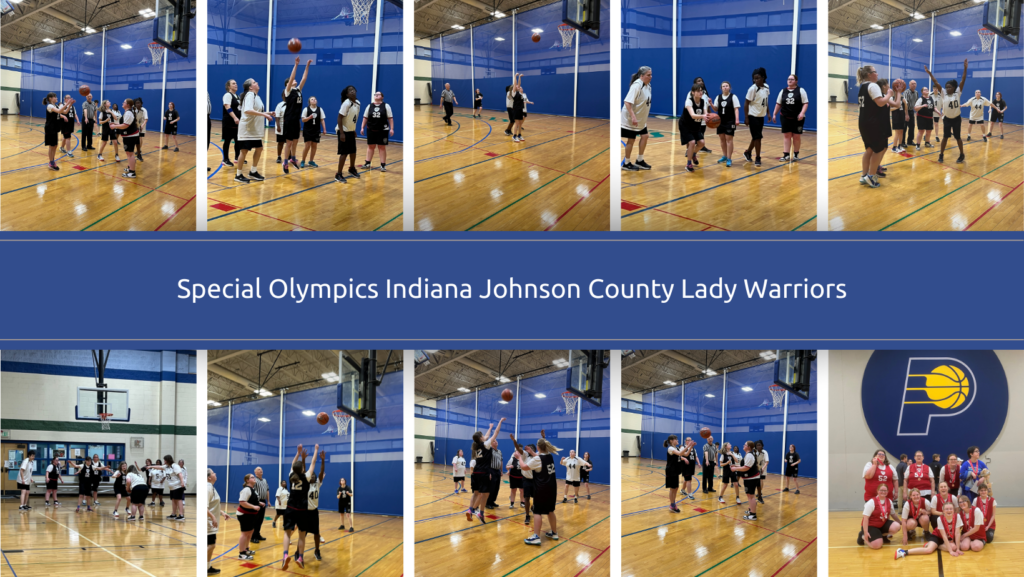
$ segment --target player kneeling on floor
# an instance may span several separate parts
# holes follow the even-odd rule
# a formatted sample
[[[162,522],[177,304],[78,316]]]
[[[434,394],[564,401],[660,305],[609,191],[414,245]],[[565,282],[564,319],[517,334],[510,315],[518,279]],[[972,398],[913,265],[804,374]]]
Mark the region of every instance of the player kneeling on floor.
[[[888,493],[888,485],[878,485],[876,497],[866,502],[864,506],[861,528],[857,538],[858,545],[866,545],[872,549],[880,549],[883,545],[883,539],[888,540],[898,531],[906,528],[895,509]]]
[[[962,519],[956,513],[956,508],[952,502],[947,502],[944,506],[941,514],[938,519],[938,526],[932,532],[926,535],[927,541],[924,547],[915,548],[907,550],[901,548],[896,551],[894,559],[898,560],[908,555],[925,555],[933,553],[938,549],[948,552],[953,557],[961,556],[962,552],[958,544],[960,540],[960,535],[963,524]]]

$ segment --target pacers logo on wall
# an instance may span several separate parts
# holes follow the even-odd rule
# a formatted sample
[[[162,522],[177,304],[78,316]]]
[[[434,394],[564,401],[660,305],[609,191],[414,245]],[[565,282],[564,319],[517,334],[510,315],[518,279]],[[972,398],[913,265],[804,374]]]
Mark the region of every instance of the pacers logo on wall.
[[[968,446],[977,445],[984,454],[995,441],[1004,426],[1008,405],[1008,387],[1005,372],[994,351],[875,351],[869,360],[862,381],[862,403],[865,419],[874,437],[888,453],[898,456],[903,453],[912,457],[917,450],[925,452],[925,462],[931,462],[931,454],[938,453],[943,463],[950,452],[965,459]]]

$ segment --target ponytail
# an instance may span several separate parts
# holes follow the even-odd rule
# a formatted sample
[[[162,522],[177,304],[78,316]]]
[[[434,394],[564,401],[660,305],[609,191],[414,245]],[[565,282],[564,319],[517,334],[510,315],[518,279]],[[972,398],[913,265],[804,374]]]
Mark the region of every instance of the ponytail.
[[[670,435],[663,443],[663,447],[667,447],[671,446],[673,440],[677,440],[679,438],[675,435]]]
[[[869,66],[864,66],[857,69],[857,80],[858,84],[860,84],[867,81],[868,77],[872,70],[869,70]]]
[[[552,454],[558,454],[562,449],[555,446],[548,441],[544,438],[541,438],[537,444],[540,451],[545,453]]]
[[[50,104],[50,99],[57,96],[54,92],[50,92],[44,97],[43,102],[44,107]]]
[[[641,77],[651,71],[651,67],[647,66],[640,66],[638,70],[631,76],[630,80],[630,84],[634,83],[637,79]]]

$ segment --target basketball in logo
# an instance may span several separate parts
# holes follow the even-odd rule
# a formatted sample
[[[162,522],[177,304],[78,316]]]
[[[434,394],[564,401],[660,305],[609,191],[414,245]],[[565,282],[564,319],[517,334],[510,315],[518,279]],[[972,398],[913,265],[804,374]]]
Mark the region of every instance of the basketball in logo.
[[[947,365],[941,365],[925,375],[913,375],[925,379],[925,386],[921,388],[908,388],[907,391],[923,391],[929,400],[925,401],[904,401],[908,403],[932,404],[943,409],[951,409],[961,406],[967,399],[970,392],[970,382],[964,371],[955,366]]]

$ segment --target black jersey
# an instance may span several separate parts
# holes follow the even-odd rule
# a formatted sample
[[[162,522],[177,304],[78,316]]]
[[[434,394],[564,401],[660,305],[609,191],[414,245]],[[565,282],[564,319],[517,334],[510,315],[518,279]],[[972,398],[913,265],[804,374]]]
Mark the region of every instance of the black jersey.
[[[132,119],[127,128],[122,129],[122,134],[127,137],[138,136],[139,132],[139,128],[137,116],[138,111],[133,109],[125,112],[125,117],[130,112],[132,115]],[[124,123],[124,119],[122,117],[122,123]]]
[[[77,475],[78,477],[80,487],[89,488],[91,487],[95,473],[91,463],[88,463],[79,470]]]
[[[240,109],[240,101],[236,94],[232,93],[229,93],[231,98],[230,106],[230,110],[234,115],[237,119],[241,120]]]
[[[792,468],[796,462],[800,461],[800,457],[798,453],[792,452],[794,453],[787,453],[786,458],[787,464]]]
[[[491,468],[492,456],[492,450],[489,448],[482,448],[474,451],[474,457],[475,463],[474,472],[485,473],[489,473]]]
[[[679,122],[679,126],[681,130],[687,130],[691,132],[696,132],[700,130],[701,124],[701,120],[692,117],[689,110],[684,108],[683,114],[681,116]],[[704,114],[705,106],[705,101],[703,95],[695,100],[692,99],[688,101],[691,105],[694,115],[700,115]]]
[[[304,472],[299,482],[293,482],[289,479],[291,485],[287,505],[288,509],[303,510],[308,510],[308,498],[310,483]]]
[[[175,110],[168,110],[165,114],[165,120],[168,124],[172,121],[179,119],[179,113]]]
[[[878,106],[871,97],[869,91],[870,82],[865,82],[860,86],[858,99],[859,101],[859,127],[862,134],[869,132],[877,132],[883,130],[889,126],[889,108],[886,106]]]
[[[352,489],[346,486],[345,488],[339,488],[339,506],[344,507],[351,507]]]
[[[553,456],[549,454],[540,454],[539,457],[541,461],[541,470],[533,472],[535,490],[539,493],[550,487],[556,487],[557,481]]]
[[[74,125],[76,118],[76,114],[74,106],[70,106],[65,114],[68,120],[64,121],[67,124]]]
[[[387,104],[383,102],[379,104],[370,103],[367,109],[367,124],[368,130],[375,131],[384,131],[389,129],[388,122],[389,118],[387,110],[388,110]]]
[[[284,118],[286,123],[298,122],[301,120],[302,104],[302,99],[301,90],[296,87],[287,94],[285,98],[285,111]]]
[[[523,96],[521,92],[513,92],[513,96],[512,100],[513,106],[512,105],[513,110],[517,110],[520,111],[524,109],[524,101]]]
[[[512,457],[512,466],[509,470],[509,478],[522,478],[522,472],[520,464],[518,458]]]
[[[666,468],[666,472],[671,473],[677,472],[680,468],[681,463],[679,455],[668,452],[667,455]]]
[[[54,129],[60,127],[62,120],[60,117],[59,113],[54,110],[51,111],[50,108],[51,104],[47,103],[45,127],[47,128]],[[58,108],[58,105],[52,104],[53,107]]]
[[[784,88],[781,95],[782,99],[782,103],[780,111],[782,116],[788,119],[797,119],[804,104],[801,92],[801,88],[798,85],[795,89]]]
[[[50,481],[57,481],[60,475],[59,468],[51,463],[51,469],[47,471],[47,479]]]
[[[721,119],[721,122],[725,124],[735,124],[735,110],[734,101],[735,95],[731,94],[727,96],[723,95],[717,96],[715,100],[715,106]]]
[[[119,475],[114,479],[114,489],[116,495],[120,492],[125,492],[124,481],[124,475],[123,473]]]
[[[930,96],[926,98],[924,97],[921,98],[922,108],[916,112],[917,115],[924,118],[933,119],[935,108],[935,102],[934,97]]]
[[[320,132],[321,123],[324,116],[323,109],[318,106],[315,110],[309,109],[306,110],[308,114],[309,119],[303,123],[303,133],[315,135]]]

